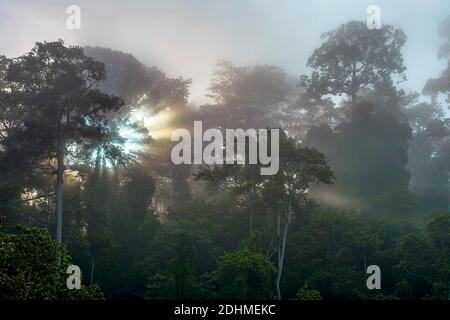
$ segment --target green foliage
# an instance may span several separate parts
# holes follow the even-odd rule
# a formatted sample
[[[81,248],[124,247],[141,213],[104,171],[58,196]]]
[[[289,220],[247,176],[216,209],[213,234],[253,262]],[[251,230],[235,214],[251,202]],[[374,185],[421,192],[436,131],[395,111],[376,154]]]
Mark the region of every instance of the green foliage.
[[[9,130],[6,143],[9,156],[21,161],[31,160],[38,161],[46,157],[54,157],[63,143],[65,151],[66,145],[88,138],[96,138],[103,137],[107,134],[104,129],[106,113],[110,111],[117,111],[123,104],[120,98],[102,93],[95,85],[106,77],[103,64],[85,55],[81,47],[66,47],[62,41],[54,42],[37,42],[30,52],[11,61],[5,78],[17,103],[22,105],[23,111],[20,118],[15,121],[16,125]]]
[[[212,77],[209,92],[214,104],[188,109],[189,80],[169,78],[156,67],[149,68],[130,55],[104,48],[67,47],[61,41],[37,43],[28,54],[12,59],[0,56],[0,212],[6,216],[6,226],[0,225],[0,299],[100,299],[104,297],[114,299],[270,299],[278,298],[307,300],[360,299],[448,299],[450,290],[450,217],[447,211],[448,129],[438,95],[449,93],[445,81],[448,69],[439,78],[430,80],[424,90],[432,102],[415,104],[419,95],[395,88],[394,77],[404,78],[403,60],[400,51],[407,39],[402,31],[385,25],[381,30],[368,30],[363,22],[350,21],[323,35],[323,41],[307,62],[313,74],[300,77],[301,92],[294,92],[287,74],[277,67],[266,65],[238,66],[228,62],[220,62]],[[274,176],[260,176],[259,165],[233,165],[206,167],[172,165],[169,159],[172,142],[167,139],[152,140],[145,152],[125,155],[119,131],[136,104],[153,114],[169,108],[176,119],[165,128],[186,127],[195,119],[203,119],[206,126],[222,128],[280,127],[280,169]],[[64,177],[64,245],[57,244],[46,229],[54,229],[55,162],[61,162],[58,178]],[[68,290],[65,285],[71,257],[84,272],[82,290]],[[382,290],[368,291],[366,266],[378,264],[382,271]],[[332,97],[346,94],[351,100],[337,105]],[[448,43],[440,49],[441,57],[448,58]],[[150,133],[140,125],[132,125],[144,135]],[[443,37],[448,38],[448,20],[444,25]],[[12,228],[15,222],[28,224]]]
[[[399,283],[397,288],[401,298],[416,299],[420,297],[436,299],[448,299],[450,292],[450,283],[448,280],[450,276],[450,243],[449,239],[450,225],[450,217],[447,213],[436,216],[428,225],[426,230],[418,234],[410,234],[400,239],[396,248],[399,262],[395,267],[400,271],[400,275],[403,279]]]
[[[262,253],[258,251],[248,242],[243,241],[238,249],[232,252],[225,253],[218,261],[218,266],[214,273],[214,277],[217,282],[219,293],[219,297],[223,299],[273,299],[275,294],[273,282],[276,269],[273,264],[264,257]]]
[[[306,281],[304,285],[304,286],[298,290],[297,295],[297,299],[302,300],[322,300],[320,293],[320,291],[310,288],[309,284]]]
[[[66,280],[68,276],[66,271],[71,259],[65,247],[51,239],[50,235],[47,231],[40,229],[21,226],[17,226],[12,233],[6,233],[0,230],[0,299],[28,300],[33,299],[45,300],[50,299],[102,299],[103,295],[98,286],[84,286],[79,290],[69,290],[66,286]]]

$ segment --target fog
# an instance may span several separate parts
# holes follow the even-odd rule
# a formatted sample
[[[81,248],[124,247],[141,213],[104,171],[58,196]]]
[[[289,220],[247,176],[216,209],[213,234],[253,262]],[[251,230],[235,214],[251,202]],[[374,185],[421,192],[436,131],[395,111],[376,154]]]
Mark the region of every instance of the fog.
[[[0,299],[19,300],[88,299],[261,300],[448,300],[450,296],[449,268],[450,254],[450,11],[449,0],[421,1],[378,1],[382,26],[375,31],[365,22],[371,1],[232,0],[78,1],[0,1],[0,279]],[[81,29],[67,28],[67,7],[78,4],[81,12]],[[371,282],[370,268],[383,267],[383,288]],[[78,290],[73,291],[73,277],[78,273]],[[68,267],[80,270],[66,279]]]
[[[36,41],[63,39],[66,43],[84,46],[101,46],[130,53],[149,66],[155,65],[172,77],[192,78],[191,102],[196,104],[206,102],[205,92],[216,61],[220,59],[229,60],[239,65],[254,64],[272,64],[283,68],[288,74],[296,77],[305,72],[306,59],[320,43],[320,34],[352,19],[366,20],[366,9],[373,1],[349,0],[340,1],[337,7],[332,1],[274,0],[221,1],[191,0],[153,1],[61,1],[53,0],[31,1],[14,1],[0,0],[0,52],[10,57],[17,56],[29,50]],[[436,0],[423,5],[423,1],[378,1],[374,3],[381,8],[382,24],[391,24],[404,30],[409,37],[403,51],[408,79],[403,86],[420,92],[427,79],[437,76],[445,63],[435,58],[441,42],[437,32],[439,24],[448,14],[450,7],[448,0]],[[66,7],[72,3],[81,7],[81,30],[67,30],[66,25]]]

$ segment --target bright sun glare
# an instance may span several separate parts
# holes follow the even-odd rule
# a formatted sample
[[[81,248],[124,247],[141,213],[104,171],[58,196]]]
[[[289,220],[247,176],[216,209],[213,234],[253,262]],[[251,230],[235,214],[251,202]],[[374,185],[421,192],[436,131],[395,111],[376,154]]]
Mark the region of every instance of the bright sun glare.
[[[113,145],[121,149],[125,155],[134,154],[145,151],[145,139],[150,136],[154,139],[169,137],[172,131],[168,126],[168,122],[174,117],[174,113],[169,107],[153,115],[145,106],[141,106],[132,110],[128,115],[125,122],[121,123],[117,123],[117,132],[122,141],[111,142]],[[104,147],[101,146],[90,151],[90,160],[95,163],[99,158],[105,166],[111,168],[113,164],[106,154]],[[78,147],[75,143],[68,149],[74,154],[76,154]],[[144,127],[148,130],[148,134],[144,131],[138,129]]]

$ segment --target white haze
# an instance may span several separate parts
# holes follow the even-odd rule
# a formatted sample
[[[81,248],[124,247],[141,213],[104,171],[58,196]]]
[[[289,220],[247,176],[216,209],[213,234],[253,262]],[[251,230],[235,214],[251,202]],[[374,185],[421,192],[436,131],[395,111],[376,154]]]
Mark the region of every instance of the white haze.
[[[0,0],[0,54],[11,57],[19,55],[30,49],[36,41],[63,39],[66,43],[71,44],[108,47],[130,53],[149,66],[156,65],[170,76],[192,78],[191,102],[196,103],[206,102],[205,93],[211,73],[217,60],[226,59],[239,64],[273,64],[281,67],[295,77],[307,71],[305,65],[307,58],[320,43],[320,34],[352,19],[365,20],[367,7],[371,4],[377,4],[382,10],[382,23],[402,28],[409,38],[403,52],[407,69],[408,82],[402,85],[419,92],[428,78],[437,76],[445,65],[444,61],[437,60],[437,50],[442,41],[437,34],[439,24],[450,12],[450,0],[425,1],[417,0],[404,0],[400,1],[382,0],[375,2],[363,0],[316,1],[292,0],[226,0],[114,1],[73,0],[69,1],[47,0],[14,1]],[[73,31],[66,29],[66,7],[71,4],[80,5],[82,17],[82,29]]]

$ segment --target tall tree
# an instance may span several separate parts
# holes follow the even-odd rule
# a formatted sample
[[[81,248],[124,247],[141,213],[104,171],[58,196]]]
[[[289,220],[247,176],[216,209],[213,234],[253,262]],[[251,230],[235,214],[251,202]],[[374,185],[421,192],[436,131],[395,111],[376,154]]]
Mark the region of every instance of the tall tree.
[[[214,100],[215,104],[203,106],[204,118],[210,127],[261,128],[272,125],[272,115],[280,104],[286,103],[293,87],[284,71],[277,67],[271,65],[237,66],[227,61],[219,61],[213,74],[211,80],[208,96]]]
[[[337,178],[337,188],[355,201],[361,199],[365,203],[375,197],[387,191],[408,190],[410,175],[407,167],[408,161],[408,143],[411,138],[411,129],[408,124],[400,121],[391,114],[383,112],[375,112],[376,108],[373,104],[366,102],[360,102],[352,112],[353,116],[349,122],[344,122],[332,131],[328,126],[314,127],[310,130],[305,140],[306,145],[316,147],[327,155]]]
[[[280,142],[280,168],[278,172],[267,185],[266,189],[267,199],[274,207],[278,214],[277,221],[277,244],[275,245],[277,256],[277,267],[276,287],[278,299],[281,299],[280,283],[284,267],[289,228],[296,212],[300,211],[300,205],[304,202],[307,197],[310,185],[320,182],[329,184],[334,182],[334,178],[333,173],[328,166],[323,154],[313,148],[307,148],[298,146],[292,139],[288,139],[284,134]]]
[[[450,43],[450,15],[441,23],[439,30],[439,35],[447,41],[439,47],[438,58],[443,59],[447,59],[448,64],[446,69],[443,71],[439,77],[428,80],[426,84],[423,89],[423,94],[431,96],[435,100],[438,95],[441,94],[447,95],[447,103],[450,103]]]
[[[207,167],[209,166],[204,166],[198,171],[194,173],[195,179],[202,179],[210,182],[213,187],[215,187],[213,192],[221,192],[221,190],[227,191],[236,199],[237,203],[241,205],[248,210],[249,216],[249,233],[250,237],[254,228],[254,214],[258,209],[258,203],[261,202],[261,192],[267,180],[265,177],[260,175],[260,165],[251,165],[247,163],[245,165],[234,164],[230,165]],[[249,157],[246,155],[247,162]]]
[[[437,78],[428,79],[421,93],[430,97],[430,102],[418,104],[408,110],[408,115],[414,130],[414,138],[411,147],[411,167],[413,174],[412,188],[417,192],[421,198],[421,204],[423,209],[430,211],[440,208],[445,209],[449,208],[449,185],[447,176],[450,168],[448,164],[450,155],[450,132],[448,119],[444,119],[445,115],[444,108],[445,103],[441,97],[446,97],[447,106],[450,102],[450,15],[441,24],[439,30],[439,35],[446,40],[440,47],[438,53],[438,59],[447,59],[447,66]]]
[[[314,70],[310,76],[302,75],[299,82],[299,86],[305,89],[307,95],[313,98],[320,98],[326,95],[340,95],[344,94],[350,97],[354,107],[357,102],[358,90],[373,87],[378,81],[390,84],[395,80],[392,76],[397,75],[402,80],[407,79],[404,74],[405,68],[400,50],[406,41],[406,35],[400,30],[386,24],[380,29],[369,30],[364,22],[356,21],[350,21],[334,30],[327,32],[322,35],[323,44],[308,58],[307,66]]]
[[[103,136],[106,122],[104,115],[111,110],[117,110],[123,105],[120,98],[102,93],[97,87],[98,83],[105,78],[104,65],[85,55],[80,47],[66,47],[62,41],[56,42],[38,42],[31,51],[20,57],[13,59],[9,66],[7,80],[17,88],[21,106],[25,108],[24,125],[14,132],[14,141],[28,144],[36,144],[40,147],[38,160],[45,156],[55,159],[57,164],[56,173],[55,211],[56,215],[56,238],[58,242],[62,242],[62,211],[63,183],[65,168],[64,162],[69,146],[85,138]]]

